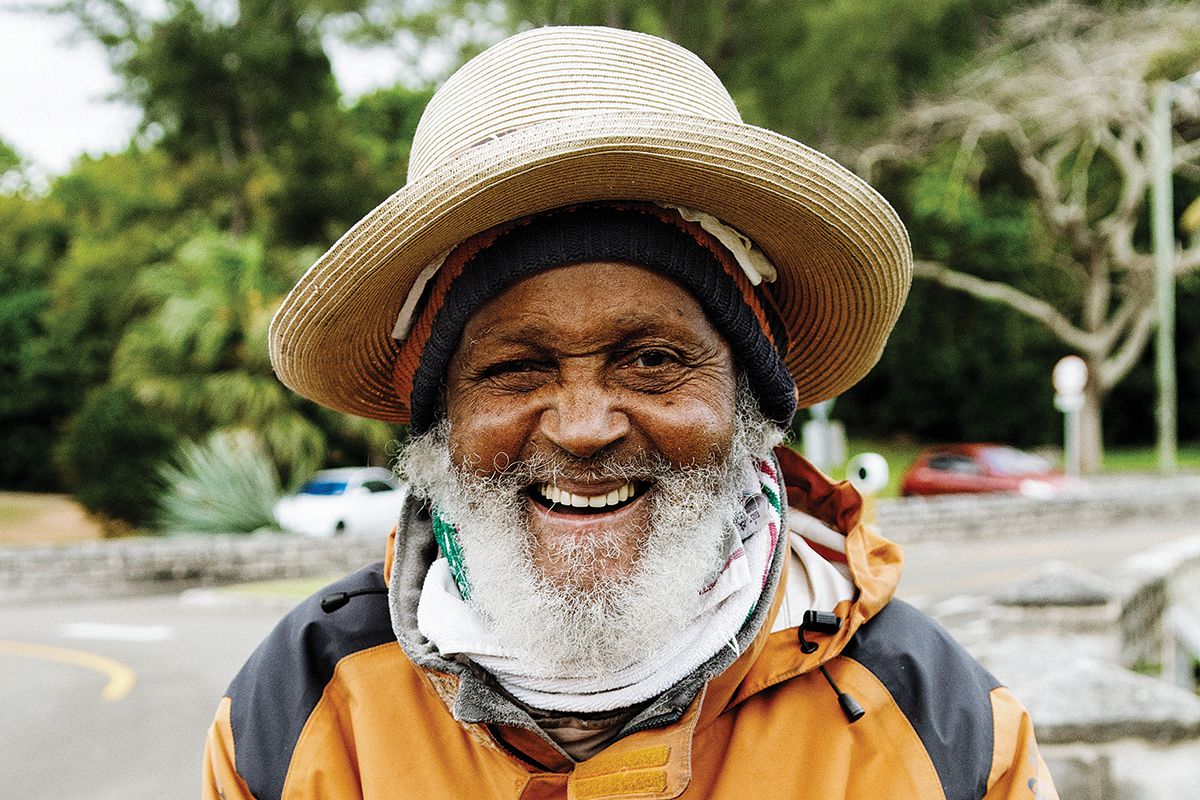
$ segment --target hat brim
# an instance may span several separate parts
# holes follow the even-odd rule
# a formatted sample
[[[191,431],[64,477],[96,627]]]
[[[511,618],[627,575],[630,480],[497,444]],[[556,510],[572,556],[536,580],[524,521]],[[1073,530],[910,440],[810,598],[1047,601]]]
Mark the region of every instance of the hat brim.
[[[466,238],[515,218],[575,203],[608,200],[648,200],[705,210],[750,237],[776,267],[779,278],[768,287],[792,341],[785,363],[795,379],[800,407],[837,396],[862,378],[877,361],[911,283],[912,257],[907,233],[891,206],[867,183],[825,155],[786,137],[755,126],[663,112],[616,111],[541,122],[483,143],[410,182],[358,222],[311,267],[285,299],[270,327],[270,356],[279,379],[298,393],[335,410],[394,423],[409,422],[408,398],[396,395],[392,375],[399,345],[391,336],[394,319],[422,268]]]

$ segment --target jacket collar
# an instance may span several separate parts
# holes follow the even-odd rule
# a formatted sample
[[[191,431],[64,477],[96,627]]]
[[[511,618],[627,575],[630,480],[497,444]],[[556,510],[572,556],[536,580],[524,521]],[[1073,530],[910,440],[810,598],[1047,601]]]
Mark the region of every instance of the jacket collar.
[[[845,561],[856,589],[856,597],[839,603],[833,610],[842,622],[837,633],[826,636],[807,632],[807,638],[818,646],[814,652],[806,654],[799,648],[797,624],[766,634],[773,629],[782,586],[773,605],[772,618],[760,635],[761,645],[711,682],[706,717],[713,717],[753,695],[792,677],[814,669],[840,654],[862,625],[882,610],[891,599],[902,574],[902,556],[899,546],[883,537],[873,525],[864,523],[862,495],[847,481],[834,482],[793,451],[782,446],[776,450],[791,508],[809,514],[845,537]],[[829,553],[831,558],[842,559],[837,553]]]

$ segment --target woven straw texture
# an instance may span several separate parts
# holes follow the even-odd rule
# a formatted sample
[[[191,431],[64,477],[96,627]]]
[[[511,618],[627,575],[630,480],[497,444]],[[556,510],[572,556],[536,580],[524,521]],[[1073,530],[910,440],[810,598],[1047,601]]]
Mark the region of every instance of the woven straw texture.
[[[903,304],[911,279],[911,251],[906,231],[890,205],[867,184],[828,157],[784,136],[743,123],[718,78],[692,53],[656,37],[605,28],[542,28],[512,37],[471,60],[442,87],[426,109],[414,140],[408,183],[349,230],[299,281],[276,314],[270,333],[271,360],[281,380],[299,393],[336,410],[397,423],[409,421],[408,398],[399,396],[391,379],[400,345],[389,334],[410,287],[422,269],[464,239],[511,219],[577,203],[608,200],[655,200],[706,211],[749,236],[779,270],[779,279],[768,287],[793,342],[785,363],[795,379],[800,407],[839,395],[873,367]]]

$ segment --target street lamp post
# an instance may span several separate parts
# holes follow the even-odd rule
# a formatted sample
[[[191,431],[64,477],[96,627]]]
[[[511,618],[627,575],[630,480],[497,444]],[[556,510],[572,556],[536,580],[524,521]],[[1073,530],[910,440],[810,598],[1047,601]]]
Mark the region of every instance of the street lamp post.
[[[1075,355],[1068,355],[1059,360],[1052,371],[1052,383],[1056,392],[1054,400],[1055,407],[1064,414],[1064,467],[1067,474],[1078,477],[1081,473],[1080,411],[1084,403],[1083,391],[1088,381],[1088,369],[1083,359]]]
[[[1175,241],[1174,228],[1171,106],[1176,86],[1200,86],[1200,71],[1178,81],[1165,81],[1156,86],[1152,108],[1150,152],[1152,175],[1151,220],[1157,313],[1156,354],[1156,370],[1158,386],[1157,426],[1158,430],[1158,462],[1160,473],[1174,473],[1177,468],[1177,389],[1175,345],[1175,285],[1174,262]]]

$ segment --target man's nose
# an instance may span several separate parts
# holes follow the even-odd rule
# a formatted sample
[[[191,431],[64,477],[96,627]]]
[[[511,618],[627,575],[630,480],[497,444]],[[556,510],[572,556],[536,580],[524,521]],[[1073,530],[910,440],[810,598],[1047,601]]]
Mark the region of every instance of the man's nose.
[[[551,442],[563,450],[579,457],[590,457],[607,446],[625,437],[630,431],[630,422],[626,413],[613,407],[612,397],[599,386],[593,385],[582,386],[569,384],[563,386],[552,405],[542,413],[540,424],[541,433]]]

